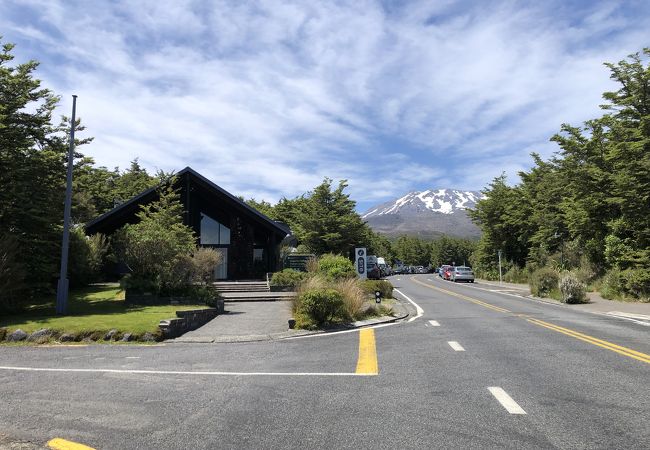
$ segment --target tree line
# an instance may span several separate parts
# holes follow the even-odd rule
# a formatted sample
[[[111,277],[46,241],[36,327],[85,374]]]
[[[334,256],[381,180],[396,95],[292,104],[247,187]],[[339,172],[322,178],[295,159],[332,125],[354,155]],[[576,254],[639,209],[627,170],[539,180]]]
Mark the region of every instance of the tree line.
[[[519,182],[510,186],[504,174],[496,178],[483,190],[486,198],[478,202],[470,217],[481,227],[482,235],[472,259],[477,270],[492,279],[496,276],[497,252],[501,251],[511,274],[526,277],[545,267],[560,271],[573,271],[581,281],[591,284],[601,279],[606,296],[650,297],[650,67],[645,60],[650,56],[650,49],[645,49],[615,64],[605,63],[618,90],[604,93],[603,115],[578,126],[563,124],[559,133],[551,138],[560,148],[548,161],[533,153],[533,168],[519,173]]]

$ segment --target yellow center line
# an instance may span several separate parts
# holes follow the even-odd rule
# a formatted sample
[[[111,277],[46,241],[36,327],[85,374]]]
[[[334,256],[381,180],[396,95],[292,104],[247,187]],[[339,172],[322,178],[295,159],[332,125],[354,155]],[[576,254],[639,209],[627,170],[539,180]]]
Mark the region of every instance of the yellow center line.
[[[413,276],[411,279],[416,283],[431,289],[439,291],[449,295],[453,296],[469,301],[482,306],[499,312],[510,313],[511,311],[473,298],[468,296],[427,284],[416,279]]]
[[[91,447],[81,444],[70,441],[60,438],[56,438],[51,440],[46,444],[52,449],[59,450],[96,450]]]
[[[524,314],[517,314],[517,316],[523,318],[529,322],[583,341],[620,354],[646,363],[650,363],[650,355],[600,339],[579,332],[537,319],[532,318]],[[449,295],[473,302],[473,303],[501,312],[510,313],[511,311],[461,294],[424,283],[412,277],[411,279],[418,284],[444,293]]]
[[[359,333],[359,352],[356,370],[356,374],[373,375],[378,375],[378,364],[376,350],[375,337],[374,330],[370,328],[361,329]]]
[[[527,321],[535,324],[592,344],[629,357],[650,364],[650,355],[645,354],[610,342],[606,341],[581,333],[543,321],[536,319],[527,319]]]

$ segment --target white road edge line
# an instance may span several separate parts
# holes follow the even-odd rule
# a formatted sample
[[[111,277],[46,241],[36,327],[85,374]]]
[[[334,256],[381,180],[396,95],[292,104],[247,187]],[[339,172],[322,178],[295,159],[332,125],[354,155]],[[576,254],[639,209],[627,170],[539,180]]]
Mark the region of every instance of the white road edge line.
[[[491,393],[510,414],[527,414],[504,390],[500,387],[488,387],[488,389]]]
[[[438,327],[440,326],[439,322],[438,322],[434,320],[429,320],[429,324],[430,322],[431,326]]]
[[[106,373],[129,374],[179,375],[228,376],[298,376],[335,377],[376,376],[373,374],[339,373],[317,372],[312,373],[306,372],[234,372],[212,371],[173,371],[151,370],[102,369],[59,368],[10,367],[8,366],[0,366],[0,370],[38,372],[89,373]]]
[[[424,314],[424,310],[417,304],[411,299],[399,290],[395,289],[393,290],[401,295],[408,301],[413,305],[415,306],[417,314],[416,316],[409,319],[408,322],[412,322],[420,317]]]
[[[449,341],[448,343],[451,348],[458,352],[465,351],[465,349],[456,341]]]

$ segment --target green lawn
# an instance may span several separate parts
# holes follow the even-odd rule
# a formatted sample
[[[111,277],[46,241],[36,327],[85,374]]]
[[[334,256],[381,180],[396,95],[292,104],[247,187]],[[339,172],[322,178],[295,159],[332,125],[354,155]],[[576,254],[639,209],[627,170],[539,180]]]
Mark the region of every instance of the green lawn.
[[[44,328],[56,330],[62,333],[106,332],[112,329],[116,329],[121,332],[140,334],[147,332],[157,332],[159,320],[177,317],[175,312],[179,310],[196,309],[208,307],[203,303],[195,305],[137,306],[127,307],[124,301],[124,293],[117,284],[92,285],[86,288],[70,292],[68,304],[68,316],[56,316],[54,302],[45,303],[31,306],[19,314],[0,317],[0,327],[6,328],[10,331],[21,329],[28,333]]]

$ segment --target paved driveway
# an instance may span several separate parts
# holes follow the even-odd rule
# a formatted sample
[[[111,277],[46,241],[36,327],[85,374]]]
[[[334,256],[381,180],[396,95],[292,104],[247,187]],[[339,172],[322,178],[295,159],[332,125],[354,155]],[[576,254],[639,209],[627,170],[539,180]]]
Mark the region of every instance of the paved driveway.
[[[243,340],[268,339],[270,335],[275,335],[288,331],[288,320],[291,316],[291,301],[275,301],[273,302],[229,302],[225,304],[226,313],[217,317],[203,326],[174,340],[174,342],[219,342]]]

